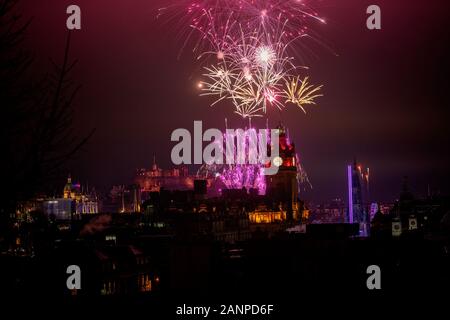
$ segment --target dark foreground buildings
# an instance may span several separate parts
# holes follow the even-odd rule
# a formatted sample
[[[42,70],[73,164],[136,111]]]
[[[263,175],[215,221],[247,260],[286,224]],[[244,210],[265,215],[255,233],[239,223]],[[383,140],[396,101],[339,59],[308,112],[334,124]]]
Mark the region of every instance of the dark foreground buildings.
[[[49,220],[40,215],[17,231],[18,240],[32,242],[30,250],[4,250],[0,258],[2,295],[30,296],[82,301],[107,301],[117,296],[138,301],[170,300],[174,297],[260,297],[277,295],[275,300],[285,297],[289,298],[347,290],[368,293],[366,267],[376,264],[382,269],[382,292],[400,292],[445,289],[450,285],[449,233],[450,229],[449,213],[450,199],[443,197],[416,200],[405,193],[389,214],[378,212],[373,219],[371,237],[357,237],[360,226],[348,224],[312,224],[301,227],[282,218],[257,221],[248,218],[262,206],[273,215],[276,209],[257,196],[242,192],[231,193],[220,199],[201,199],[193,191],[163,192],[152,193],[149,200],[145,202],[141,213],[87,215],[69,222]],[[82,290],[68,290],[66,286],[66,268],[70,265],[79,265],[82,271]],[[395,227],[400,220],[401,232],[397,232]]]
[[[164,312],[172,310],[177,303],[273,303],[290,312],[303,303],[305,308],[311,300],[324,306],[335,300],[372,299],[374,292],[367,288],[367,267],[375,265],[381,268],[381,289],[376,296],[413,294],[419,296],[426,292],[439,292],[450,288],[450,197],[436,196],[417,200],[405,187],[398,200],[389,212],[376,212],[371,222],[369,237],[361,237],[361,223],[345,223],[344,203],[338,199],[328,206],[316,208],[310,216],[310,209],[299,199],[294,186],[295,174],[288,160],[293,159],[290,150],[286,149],[281,173],[270,182],[268,197],[245,189],[224,191],[221,197],[206,198],[207,181],[194,180],[192,189],[174,191],[164,190],[147,190],[146,199],[132,210],[110,213],[90,213],[55,216],[36,210],[28,214],[26,219],[18,219],[11,225],[10,232],[1,239],[0,272],[0,294],[18,301],[51,301],[58,304],[71,303],[103,304],[110,308],[125,302]],[[67,289],[67,266],[78,265],[81,270],[81,290]],[[70,199],[72,189],[66,186],[64,193]],[[319,220],[325,211],[329,216],[329,220]],[[287,191],[277,194],[277,187]],[[134,194],[132,203],[136,203],[137,193]]]

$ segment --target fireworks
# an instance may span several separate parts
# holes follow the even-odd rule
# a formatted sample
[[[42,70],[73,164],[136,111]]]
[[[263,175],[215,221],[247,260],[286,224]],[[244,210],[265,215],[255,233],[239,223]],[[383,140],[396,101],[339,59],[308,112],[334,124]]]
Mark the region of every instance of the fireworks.
[[[219,187],[222,186],[227,189],[240,189],[245,188],[248,190],[253,189],[257,190],[259,194],[263,195],[266,191],[265,177],[262,171],[263,167],[260,165],[256,165],[244,164],[240,165],[236,164],[232,165],[220,165],[214,164],[210,165],[206,165],[201,166],[197,173],[197,177],[205,179],[212,179],[214,184],[219,183]]]
[[[197,173],[198,177],[206,179],[212,179],[217,183],[228,189],[240,189],[244,188],[257,190],[259,194],[264,194],[266,186],[265,181],[264,170],[265,164],[261,163],[249,163],[248,159],[240,159],[244,161],[238,161],[240,156],[250,154],[251,145],[251,136],[257,134],[255,129],[251,128],[242,132],[242,143],[244,150],[240,154],[239,149],[239,143],[236,144],[232,142],[236,138],[235,134],[225,133],[223,135],[223,141],[225,146],[230,142],[230,146],[234,146],[230,149],[227,148],[226,153],[236,160],[233,164],[223,164],[207,163],[201,166]],[[264,138],[270,145],[270,133]],[[219,144],[219,148],[223,154],[224,152],[223,145]]]
[[[276,56],[275,52],[271,47],[263,45],[255,49],[255,61],[258,66],[264,69],[266,69],[274,64],[276,60]]]
[[[256,134],[256,129],[251,128],[244,130],[241,137],[243,142],[243,152],[239,152],[239,144],[231,143],[232,149],[227,148],[226,153],[230,155],[232,159],[236,159],[236,162],[232,164],[226,163],[217,164],[213,162],[203,164],[197,171],[198,178],[211,180],[213,188],[240,189],[244,188],[248,190],[252,189],[257,190],[258,194],[262,195],[266,193],[266,177],[264,174],[264,168],[268,166],[268,163],[249,163],[248,159],[242,159],[245,161],[237,161],[239,154],[249,154],[251,142],[251,137]],[[307,174],[301,164],[298,154],[295,154],[295,159],[292,163],[295,165],[297,174],[297,183],[299,190],[302,188],[312,187]],[[234,140],[237,137],[233,134],[223,133],[223,145],[219,143],[220,152],[224,153],[225,147],[228,139]],[[271,142],[269,133],[264,140],[267,141],[267,147],[270,148]],[[287,137],[288,145],[291,145]]]
[[[262,116],[271,107],[281,110],[290,105],[298,106],[305,112],[304,105],[315,104],[315,99],[321,96],[319,93],[321,86],[315,87],[308,84],[307,78],[301,81],[298,72],[308,68],[297,66],[294,62],[295,43],[304,37],[312,37],[309,27],[310,22],[326,23],[309,5],[306,0],[200,0],[187,2],[181,1],[174,6],[182,8],[183,15],[177,17],[191,29],[186,39],[196,38],[194,49],[198,54],[198,60],[204,62],[204,77],[198,86],[202,95],[214,97],[213,105],[223,101],[228,101],[233,105],[235,113],[244,118]],[[170,8],[162,8],[161,13],[166,11]]]
[[[291,82],[286,82],[287,90],[284,92],[287,98],[286,103],[290,102],[291,103],[295,104],[299,107],[305,112],[303,105],[311,104],[315,104],[315,98],[322,96],[322,95],[318,93],[322,86],[316,87],[312,87],[314,86],[308,84],[308,77],[301,81],[300,82],[299,77],[295,78],[297,79],[292,79]]]
[[[302,73],[309,68],[297,64],[296,60],[301,56],[297,44],[304,38],[316,38],[310,27],[311,23],[326,23],[309,4],[315,0],[179,0],[172,6],[160,9],[160,14],[175,12],[173,19],[177,25],[181,25],[182,51],[189,43],[193,43],[193,52],[197,54],[197,60],[204,70],[201,80],[196,84],[201,95],[213,98],[212,106],[224,101],[233,106],[234,112],[244,118],[261,117],[271,109],[282,110],[290,106],[297,106],[305,113],[305,105],[314,105],[318,97],[323,96],[320,92],[322,86],[311,85],[307,76]],[[219,181],[227,188],[232,189],[240,188],[257,189],[260,194],[265,193],[265,178],[263,172],[264,165],[256,164],[236,164],[230,165],[204,164],[198,172],[198,176]],[[299,185],[309,184],[309,180],[297,157],[296,166]]]
[[[325,23],[325,20],[320,17],[312,5],[313,1],[309,0],[178,0],[171,5],[160,9],[160,14],[166,13],[167,11],[174,12],[173,19],[179,20],[182,25],[190,26],[203,32],[218,35],[226,33],[226,29],[232,24],[229,22],[236,22],[249,30],[258,30],[261,32],[271,33],[275,30],[280,21],[287,21],[286,35],[293,38],[310,34],[309,25],[310,21],[316,21],[320,23]]]

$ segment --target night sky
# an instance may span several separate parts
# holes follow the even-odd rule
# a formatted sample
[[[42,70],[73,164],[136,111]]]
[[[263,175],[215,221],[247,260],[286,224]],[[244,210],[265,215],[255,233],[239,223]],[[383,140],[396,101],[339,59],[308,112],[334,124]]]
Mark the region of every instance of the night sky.
[[[425,195],[428,182],[433,189],[448,193],[450,172],[449,78],[449,53],[448,0],[421,1],[401,0],[316,0],[320,15],[328,21],[326,25],[312,25],[322,40],[322,45],[311,41],[304,44],[308,49],[301,54],[309,68],[311,82],[324,85],[322,98],[304,114],[299,109],[291,108],[281,113],[274,111],[268,114],[271,124],[275,125],[281,120],[289,129],[314,188],[301,197],[309,200],[324,201],[338,196],[345,199],[346,185],[346,165],[355,157],[372,171],[372,198],[378,200],[394,200],[399,194],[403,176],[408,176],[412,191]],[[96,133],[68,168],[74,178],[107,191],[112,184],[130,183],[136,167],[150,167],[154,153],[162,168],[170,168],[171,132],[177,128],[186,128],[193,132],[193,120],[204,120],[204,127],[224,128],[224,117],[233,128],[247,124],[226,105],[209,107],[210,100],[198,96],[196,85],[202,71],[189,48],[179,56],[181,44],[178,27],[161,19],[156,19],[157,9],[170,1],[138,0],[117,1],[95,0],[22,0],[20,7],[25,18],[33,18],[25,45],[35,56],[34,73],[41,74],[50,69],[49,58],[61,62],[67,30],[65,26],[67,5],[78,4],[82,11],[82,29],[73,35],[71,56],[80,60],[72,79],[83,86],[75,104],[75,127],[80,137],[96,127]],[[380,5],[382,13],[382,30],[370,31],[366,28],[366,8],[372,4]],[[255,124],[265,124],[264,119]]]

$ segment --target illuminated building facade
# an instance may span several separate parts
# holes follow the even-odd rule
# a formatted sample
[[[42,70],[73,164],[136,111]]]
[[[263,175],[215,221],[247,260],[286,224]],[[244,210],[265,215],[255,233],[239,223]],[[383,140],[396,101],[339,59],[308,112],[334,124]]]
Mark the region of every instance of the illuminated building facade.
[[[75,213],[75,209],[74,202],[72,199],[59,198],[47,200],[43,202],[43,209],[44,213],[48,216],[53,217],[57,220],[71,220]]]
[[[249,219],[251,223],[258,223],[256,224],[263,223],[274,223],[281,222],[286,220],[286,211],[281,210],[281,207],[279,211],[267,209],[269,208],[266,207],[268,206],[260,205],[254,211],[249,213]]]
[[[369,191],[369,169],[363,172],[361,165],[358,165],[355,160],[353,165],[348,165],[347,169],[348,187],[348,212],[347,223],[355,223],[359,224],[359,232],[360,236],[368,236],[370,233],[370,220],[368,207],[367,207]]]
[[[43,210],[47,215],[51,215],[60,220],[69,220],[76,216],[88,214],[94,214],[98,213],[98,200],[95,191],[90,194],[88,188],[86,188],[86,192],[83,192],[81,185],[72,183],[71,175],[69,176],[63,190],[63,198],[58,198],[50,199],[43,201]]]
[[[140,189],[143,194],[151,192],[158,192],[162,189],[171,190],[188,190],[193,188],[195,177],[189,175],[188,168],[185,166],[181,166],[166,170],[161,169],[157,164],[154,157],[152,168],[148,169],[143,168],[137,170],[135,178],[135,183],[140,186]]]

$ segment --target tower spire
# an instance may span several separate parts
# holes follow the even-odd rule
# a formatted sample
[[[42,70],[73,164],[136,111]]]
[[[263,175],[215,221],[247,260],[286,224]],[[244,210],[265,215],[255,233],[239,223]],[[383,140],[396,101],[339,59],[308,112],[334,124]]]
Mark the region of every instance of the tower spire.
[[[153,159],[152,170],[157,170],[156,157],[155,153],[153,156]]]

